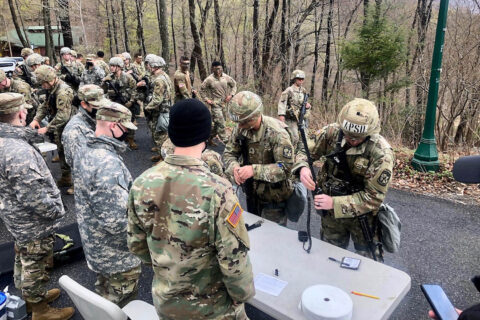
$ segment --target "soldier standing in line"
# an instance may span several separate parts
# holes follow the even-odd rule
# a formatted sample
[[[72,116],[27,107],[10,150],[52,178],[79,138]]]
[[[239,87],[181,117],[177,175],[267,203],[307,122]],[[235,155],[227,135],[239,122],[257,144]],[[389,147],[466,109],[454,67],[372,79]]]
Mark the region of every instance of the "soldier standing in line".
[[[287,219],[287,201],[293,193],[294,187],[290,177],[290,169],[294,162],[294,149],[285,124],[276,119],[263,115],[263,106],[260,96],[248,91],[242,91],[234,96],[230,104],[229,111],[232,121],[237,122],[237,126],[233,131],[224,153],[226,172],[237,185],[243,185],[248,179],[253,178],[253,186],[254,208],[248,208],[249,211],[282,225],[286,225]],[[242,155],[248,154],[248,164],[246,165]],[[242,157],[243,163],[239,162]]]
[[[123,105],[129,109],[133,106],[136,99],[136,83],[133,77],[123,71],[124,64],[122,58],[118,57],[112,57],[109,62],[110,74],[103,79],[103,84],[102,86],[108,97],[112,101]],[[131,130],[126,140],[130,149],[137,151],[138,147],[134,140],[135,130]],[[134,120],[134,116],[132,114],[132,121]]]
[[[225,120],[224,115],[225,109],[237,90],[236,83],[233,78],[223,72],[223,68],[220,62],[214,61],[212,64],[212,74],[207,77],[202,83],[200,91],[200,95],[205,102],[210,106],[213,120],[212,136],[209,140],[209,145],[217,145],[212,141],[217,135],[223,143],[227,142],[228,138],[225,131]]]
[[[110,72],[108,64],[104,61],[104,52],[100,50],[100,51],[97,52],[97,57],[95,61],[97,66],[98,66],[104,71],[105,75],[108,75]]]
[[[84,69],[82,65],[76,62],[75,58],[73,58],[71,52],[73,51],[67,47],[63,47],[60,51],[60,59],[63,61],[56,64],[55,69],[60,74],[59,78],[64,81],[76,92],[80,83],[80,79]]]
[[[313,191],[317,183],[324,194],[314,196],[315,208],[327,212],[322,218],[321,239],[336,246],[347,249],[351,236],[353,241],[356,253],[372,258],[368,245],[363,235],[359,221],[355,217],[362,215],[367,215],[368,226],[372,229],[375,218],[387,192],[391,180],[394,161],[394,152],[384,137],[379,134],[380,130],[379,116],[376,106],[370,101],[357,98],[346,104],[339,113],[338,122],[325,126],[315,137],[311,154],[314,161],[326,155],[326,161],[317,177],[319,181],[313,181],[304,150],[300,149],[296,157],[296,163],[292,171],[300,175],[300,180],[309,189]]]
[[[72,170],[74,180],[76,173],[74,164],[75,160],[78,156],[82,157],[84,155],[81,152],[82,148],[86,146],[86,141],[88,137],[94,137],[95,127],[95,119],[97,111],[104,98],[104,94],[103,89],[95,85],[86,85],[79,88],[78,96],[80,101],[80,107],[78,113],[72,117],[66,126],[62,134],[62,145],[64,146],[65,158],[67,163]],[[67,194],[74,194],[74,188],[72,187],[67,190]]]
[[[300,109],[303,103],[306,92],[306,90],[303,86],[305,75],[304,71],[300,70],[294,70],[291,75],[291,86],[286,89],[281,95],[278,105],[278,116],[281,121],[286,123],[290,129],[290,133],[292,134],[292,143],[296,147],[300,139],[299,136],[298,125]],[[306,118],[308,117],[311,106],[308,102],[306,106],[307,111]]]
[[[244,302],[254,296],[253,274],[248,256],[249,240],[242,215],[243,211],[229,182],[211,172],[200,158],[211,132],[211,114],[203,103],[195,99],[185,99],[172,106],[168,130],[169,136],[175,147],[174,155],[168,155],[164,162],[146,171],[136,179],[130,192],[128,206],[128,245],[130,250],[148,264],[152,264],[155,275],[152,287],[153,301],[160,318],[171,319],[247,319],[244,308]]]
[[[120,155],[126,151],[125,139],[129,130],[138,129],[131,121],[131,113],[126,107],[108,100],[102,100],[102,104],[96,114],[97,125],[94,137],[87,137],[87,145],[82,150],[82,155],[75,158],[75,199],[77,220],[88,267],[97,275],[95,289],[97,293],[122,307],[135,298],[138,291],[138,281],[141,273],[140,260],[129,252],[126,241],[127,233],[127,219],[126,212],[129,189],[132,183],[132,178]]]
[[[57,145],[58,158],[54,160],[60,161],[62,174],[61,178],[56,182],[59,187],[72,187],[71,171],[66,161],[63,146],[61,142],[61,136],[66,125],[76,110],[72,105],[73,95],[73,91],[68,85],[58,78],[54,69],[50,66],[42,65],[35,71],[35,75],[39,84],[47,91],[47,96],[45,101],[38,109],[33,121],[30,124],[31,128],[38,129],[38,133],[43,134],[49,133],[54,135],[54,140]],[[40,129],[40,123],[44,118],[48,118],[48,125]]]
[[[29,56],[35,52],[30,48],[23,48],[21,51],[21,55],[24,60],[23,64],[16,66],[13,76],[14,79],[20,79],[26,82],[30,85],[31,85],[32,87],[33,83],[31,80],[33,72],[33,71],[25,62],[28,57]]]
[[[23,95],[16,93],[0,93],[0,100],[0,162],[0,215],[6,227],[15,240],[15,251],[14,282],[16,287],[22,291],[22,295],[27,304],[27,309],[33,311],[32,318],[46,320],[61,320],[68,319],[75,313],[73,308],[56,309],[47,305],[60,296],[60,290],[56,288],[47,291],[46,287],[49,280],[49,275],[46,269],[53,257],[54,233],[59,220],[65,214],[60,193],[43,158],[33,144],[44,140],[34,131],[26,126],[27,109],[31,106],[26,104]]]
[[[139,76],[140,80],[144,75],[145,77],[146,72],[144,64],[142,62],[143,58],[140,52],[138,52],[134,54],[134,60],[133,65],[135,69],[136,67],[136,71]]]
[[[175,72],[174,76],[175,98],[175,102],[185,99],[194,98],[196,97],[197,93],[192,87],[189,69],[190,65],[190,60],[187,56],[182,56],[179,61],[180,65],[179,69]]]
[[[33,120],[37,106],[37,104],[33,97],[32,88],[25,82],[19,79],[9,79],[6,75],[4,71],[0,69],[0,93],[8,92],[19,93],[23,95],[28,105],[35,106],[28,110],[27,125]]]
[[[165,131],[157,130],[158,119],[161,114],[168,114],[172,105],[172,98],[173,86],[169,76],[161,68],[165,66],[165,62],[162,57],[154,56],[148,63],[147,68],[151,73],[151,81],[153,88],[153,93],[151,101],[144,108],[154,143],[157,148],[158,154],[151,157],[151,162],[156,162],[162,160],[160,149],[162,145],[168,137],[166,130]]]
[[[83,86],[87,84],[92,84],[100,86],[101,85],[103,80],[106,76],[103,70],[99,67],[95,65],[95,55],[93,54],[88,54],[86,60],[86,66],[82,74],[80,82],[80,87]]]

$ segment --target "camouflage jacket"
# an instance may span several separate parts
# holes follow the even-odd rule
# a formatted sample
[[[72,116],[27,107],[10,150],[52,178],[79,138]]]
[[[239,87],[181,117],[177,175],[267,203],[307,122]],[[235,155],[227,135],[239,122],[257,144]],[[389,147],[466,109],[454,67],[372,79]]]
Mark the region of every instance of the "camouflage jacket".
[[[134,62],[130,65],[133,65],[134,69],[136,69],[136,71],[139,76],[139,78],[141,78],[146,75],[146,70],[144,65],[143,63],[139,64],[135,62]]]
[[[24,243],[53,234],[57,226],[58,219],[62,218],[65,214],[60,192],[40,152],[32,144],[43,142],[43,138],[30,128],[14,126],[4,123],[0,123],[0,189],[0,216],[4,222],[6,227],[18,243]]]
[[[73,77],[74,76],[81,77],[82,74],[85,68],[80,62],[74,61],[67,61],[69,62],[63,61],[63,66],[64,66],[69,70]],[[56,70],[58,70],[58,74],[61,79],[64,80],[66,75],[61,73],[62,62],[61,64],[59,61],[55,67]]]
[[[0,89],[0,93],[9,92],[19,93],[23,95],[24,95],[25,101],[30,104],[35,105],[35,101],[33,99],[32,94],[32,90],[29,84],[19,79],[12,79],[10,80],[11,82],[10,87],[6,88]]]
[[[18,65],[15,69],[12,78],[16,80],[21,80],[27,83],[27,85],[29,80],[33,86],[34,85],[36,84],[36,77],[33,70],[24,62],[23,65]]]
[[[218,106],[225,106],[225,100],[229,95],[234,96],[237,90],[237,88],[235,80],[224,72],[220,78],[216,78],[214,74],[209,75],[203,82],[201,86],[200,93],[201,96],[204,101],[211,100]]]
[[[356,147],[350,147],[346,152],[346,157],[353,181],[350,182],[360,190],[352,194],[341,196],[333,196],[334,208],[332,212],[336,218],[349,218],[371,212],[377,212],[385,197],[391,180],[394,161],[394,153],[391,147],[384,137],[378,134],[374,134],[363,143]],[[314,161],[332,153],[335,149],[340,129],[339,124],[331,124],[318,131],[314,138],[314,145],[310,152]],[[323,189],[323,192],[330,195],[333,188],[342,186],[342,179],[345,175],[334,163],[331,157],[327,157],[323,166],[317,177],[319,186]],[[303,167],[308,167],[305,153],[302,148],[296,155],[296,161],[293,171],[298,172]],[[340,145],[345,146],[347,140],[343,139]]]
[[[233,180],[233,169],[238,166],[243,166],[243,160],[240,160],[242,153],[240,138],[245,136],[247,143],[249,162],[253,166],[254,176],[253,175],[255,192],[259,199],[265,202],[281,202],[287,200],[293,191],[290,170],[294,162],[294,149],[288,133],[285,129],[286,125],[278,120],[267,116],[263,115],[261,125],[258,131],[235,128],[225,148],[224,157],[227,175]]]
[[[202,160],[186,156],[170,155],[162,163],[149,169],[136,179],[130,191],[128,209],[128,244],[131,251],[137,255],[146,263],[151,263],[155,272],[152,293],[157,312],[161,318],[172,319],[236,319],[232,314],[233,302],[243,302],[254,296],[253,276],[250,262],[248,256],[249,240],[238,201],[228,181],[210,172]]]
[[[89,70],[90,69],[85,69],[82,74],[81,77],[80,86],[82,86],[88,84],[94,84],[100,86],[105,75],[104,71],[99,67],[97,66],[93,66],[93,68]]]
[[[161,112],[169,112],[170,108],[172,105],[172,83],[168,75],[164,72],[160,70],[160,73],[156,75],[152,75],[151,79],[153,88],[153,93],[152,100],[145,106],[145,110],[152,111],[157,110]]]
[[[132,71],[133,72],[129,73],[134,79],[134,80],[138,79],[138,81],[142,78],[141,73],[137,67],[138,66],[133,63],[130,63],[129,66],[126,66],[125,64],[124,71],[124,72],[128,73],[128,71]]]
[[[103,136],[87,139],[87,145],[82,152],[82,156],[75,159],[75,173],[74,177],[76,213],[85,256],[90,269],[95,272],[105,274],[112,274],[127,271],[141,264],[139,259],[130,253],[127,246],[127,214],[126,214],[128,194],[132,181],[131,175],[118,152],[126,151],[126,145],[114,138]]]
[[[191,83],[190,74],[188,71],[184,73],[179,69],[175,71],[174,77],[175,97],[176,101],[184,99],[192,98],[192,87]]]
[[[103,70],[106,75],[110,74],[110,70],[108,64],[102,59],[97,59],[99,60],[95,60],[95,64]]]
[[[118,77],[114,74],[110,74],[104,79],[102,87],[110,100],[121,104],[129,108],[136,98],[136,83],[132,76],[122,71],[121,75]],[[118,95],[112,87],[115,87],[118,92]]]
[[[77,155],[81,155],[80,149],[86,146],[87,138],[96,136],[94,135],[96,124],[95,119],[92,119],[85,109],[80,108],[78,113],[74,116],[71,119],[66,126],[62,134],[62,144],[64,147],[65,158],[68,165],[74,170],[74,160]]]
[[[288,119],[298,121],[299,113],[304,99],[304,95],[307,93],[305,87],[297,87],[296,85],[292,85],[282,92],[278,106],[278,116],[284,116]]]
[[[50,118],[47,128],[48,133],[63,129],[73,114],[75,109],[72,105],[73,95],[73,90],[65,83],[59,79],[54,86],[48,93],[45,101],[38,109],[34,119],[40,122],[47,116]]]

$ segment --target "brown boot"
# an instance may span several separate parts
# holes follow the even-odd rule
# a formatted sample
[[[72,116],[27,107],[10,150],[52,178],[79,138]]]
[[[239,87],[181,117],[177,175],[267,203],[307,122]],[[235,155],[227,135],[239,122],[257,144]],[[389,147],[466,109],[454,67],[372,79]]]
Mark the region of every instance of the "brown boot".
[[[133,138],[127,138],[127,142],[130,149],[135,150],[139,149],[138,148],[138,147]]]
[[[71,307],[63,308],[60,309],[51,307],[48,305],[46,301],[43,301],[38,303],[32,303],[32,320],[66,320],[71,318],[75,311],[75,309]]]
[[[69,188],[68,188],[66,192],[67,195],[73,195],[74,193],[74,188],[73,186]]]
[[[59,296],[61,292],[60,289],[56,288],[54,288],[52,289],[47,291],[47,293],[44,300],[46,303],[50,303],[57,299]],[[30,302],[26,301],[26,305],[27,313],[31,313],[32,311],[32,305]]]
[[[54,157],[53,157],[51,161],[54,163],[61,161],[60,160],[59,156],[58,155]]]
[[[162,157],[161,155],[156,155],[154,156],[153,156],[149,159],[153,162],[157,162],[164,159]]]
[[[158,147],[152,147],[151,150],[151,152],[158,152],[159,151]]]
[[[71,174],[67,175],[62,175],[60,179],[58,180],[57,181],[57,186],[60,187],[71,187],[73,185],[72,180]]]

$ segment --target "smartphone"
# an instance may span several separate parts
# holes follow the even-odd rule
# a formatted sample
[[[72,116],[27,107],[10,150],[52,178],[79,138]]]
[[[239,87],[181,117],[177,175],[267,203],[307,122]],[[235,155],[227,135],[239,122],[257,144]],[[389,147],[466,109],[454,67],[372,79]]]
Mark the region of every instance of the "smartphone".
[[[459,316],[457,312],[443,290],[439,285],[431,285],[425,284],[421,285],[421,289],[426,298],[431,306],[438,320],[457,320]]]

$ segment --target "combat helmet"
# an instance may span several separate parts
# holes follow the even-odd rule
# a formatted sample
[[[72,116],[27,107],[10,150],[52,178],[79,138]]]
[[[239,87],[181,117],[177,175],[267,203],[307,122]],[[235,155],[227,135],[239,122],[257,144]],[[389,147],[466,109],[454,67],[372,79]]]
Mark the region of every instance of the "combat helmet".
[[[380,132],[379,114],[377,109],[373,102],[365,99],[355,98],[355,99],[347,103],[341,110],[338,117],[338,123],[345,135],[355,138],[364,138],[373,134],[376,134]]]
[[[162,57],[154,55],[151,59],[150,58],[148,64],[149,62],[150,67],[162,67],[166,65],[165,61]]]
[[[299,79],[305,79],[305,72],[301,70],[297,70],[299,69],[295,70],[291,73],[290,80],[293,80],[298,78]]]
[[[131,55],[127,52],[123,52],[122,55],[124,58],[125,59],[131,60]]]
[[[145,63],[149,64],[156,55],[154,54],[147,54],[145,57]]]
[[[50,82],[57,78],[56,72],[55,69],[50,66],[46,65],[42,65],[36,69],[34,73],[36,77],[36,78],[39,83]]]
[[[124,63],[122,58],[118,57],[112,57],[109,61],[109,65],[112,66],[118,66],[122,68],[124,67]]]
[[[77,56],[77,52],[75,50],[71,50],[70,53],[72,56],[76,58]]]
[[[28,56],[34,53],[34,51],[30,48],[23,48],[21,51],[21,56],[24,57]]]
[[[71,49],[67,47],[62,47],[60,51],[60,55],[69,54],[71,54]]]
[[[44,59],[40,54],[34,53],[30,55],[29,55],[25,61],[26,64],[30,67],[34,66],[35,65],[41,65],[44,61]]]
[[[230,102],[229,107],[229,115],[232,121],[237,122],[242,122],[250,119],[256,116],[261,114],[263,111],[263,104],[261,98],[256,94],[252,92],[248,91],[243,91],[238,93],[234,96]]]

